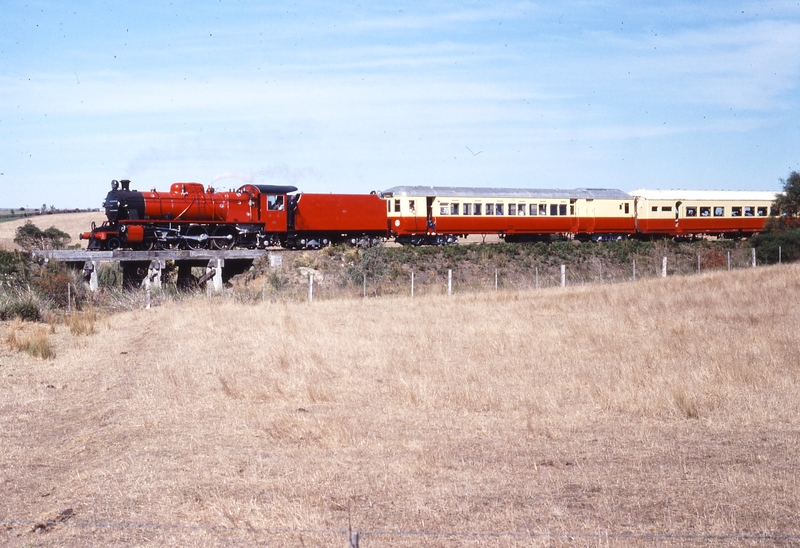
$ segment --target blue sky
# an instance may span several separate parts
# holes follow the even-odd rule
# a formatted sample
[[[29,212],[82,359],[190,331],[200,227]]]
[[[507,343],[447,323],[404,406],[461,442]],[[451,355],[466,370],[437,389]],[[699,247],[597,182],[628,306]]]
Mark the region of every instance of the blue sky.
[[[591,187],[779,190],[781,180],[800,167],[800,2],[650,2],[629,6],[627,2],[265,2],[224,0],[108,1],[4,0],[0,14],[0,207],[98,207],[113,179],[131,178],[134,189],[167,188],[172,181],[197,181],[227,190],[248,182],[295,185],[307,192],[365,192],[401,185],[556,188]]]

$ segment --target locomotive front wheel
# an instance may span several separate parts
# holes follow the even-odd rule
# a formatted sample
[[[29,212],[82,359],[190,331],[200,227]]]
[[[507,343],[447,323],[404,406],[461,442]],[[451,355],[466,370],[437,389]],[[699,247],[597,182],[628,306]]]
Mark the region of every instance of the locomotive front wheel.
[[[208,241],[208,233],[204,227],[197,225],[193,225],[188,228],[184,236],[184,240],[188,248],[193,250],[204,249],[207,247]]]
[[[214,230],[212,239],[214,248],[220,250],[227,250],[233,248],[236,244],[237,238],[237,234],[234,228],[227,226],[219,226]]]
[[[114,237],[107,239],[107,248],[110,250],[116,250],[120,248],[121,243],[119,239],[115,237]]]

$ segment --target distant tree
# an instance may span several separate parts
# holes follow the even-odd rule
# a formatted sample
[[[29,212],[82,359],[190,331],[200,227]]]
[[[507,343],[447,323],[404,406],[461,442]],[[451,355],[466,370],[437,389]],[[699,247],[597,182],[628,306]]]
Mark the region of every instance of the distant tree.
[[[17,228],[14,242],[24,249],[62,249],[70,239],[70,235],[52,226],[44,231],[40,229],[29,220],[25,224]]]
[[[797,218],[800,211],[800,173],[793,171],[786,180],[781,180],[783,187],[783,193],[778,195],[773,205],[777,208],[781,215],[792,218]]]

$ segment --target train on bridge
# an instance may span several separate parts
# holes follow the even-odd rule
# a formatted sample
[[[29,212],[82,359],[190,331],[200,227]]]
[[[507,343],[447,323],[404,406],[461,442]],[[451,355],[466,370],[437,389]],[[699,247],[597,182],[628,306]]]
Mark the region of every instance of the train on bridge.
[[[88,250],[215,249],[283,247],[293,249],[315,249],[333,244],[368,246],[384,240],[416,245],[439,245],[457,242],[459,238],[474,234],[494,234],[509,242],[545,241],[560,236],[586,241],[619,240],[629,238],[685,238],[709,235],[727,238],[746,237],[762,231],[768,219],[777,215],[774,192],[746,191],[639,190],[629,193],[614,189],[535,189],[402,186],[368,194],[333,194],[303,193],[293,186],[247,184],[234,191],[220,192],[196,182],[173,182],[168,192],[131,190],[129,180],[113,181],[103,205],[107,220],[79,237],[88,240]]]

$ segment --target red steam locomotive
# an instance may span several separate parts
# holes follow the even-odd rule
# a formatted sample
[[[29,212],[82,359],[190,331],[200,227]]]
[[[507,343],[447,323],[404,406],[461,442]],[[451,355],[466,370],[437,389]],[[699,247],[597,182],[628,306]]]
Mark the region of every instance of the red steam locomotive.
[[[366,195],[297,193],[297,187],[247,184],[235,191],[219,192],[195,182],[174,182],[168,192],[130,190],[130,180],[114,181],[104,203],[107,221],[80,235],[90,250],[139,249],[214,249],[282,247],[313,249],[332,244],[369,245],[390,237],[403,244],[432,245],[452,243],[469,234],[497,234],[509,242],[541,241],[558,234],[581,240],[606,240],[633,237],[685,237],[709,234],[722,237],[742,237],[762,231],[768,218],[777,214],[773,206],[775,192],[661,191],[639,190],[629,194],[616,189],[491,189],[409,186]]]

